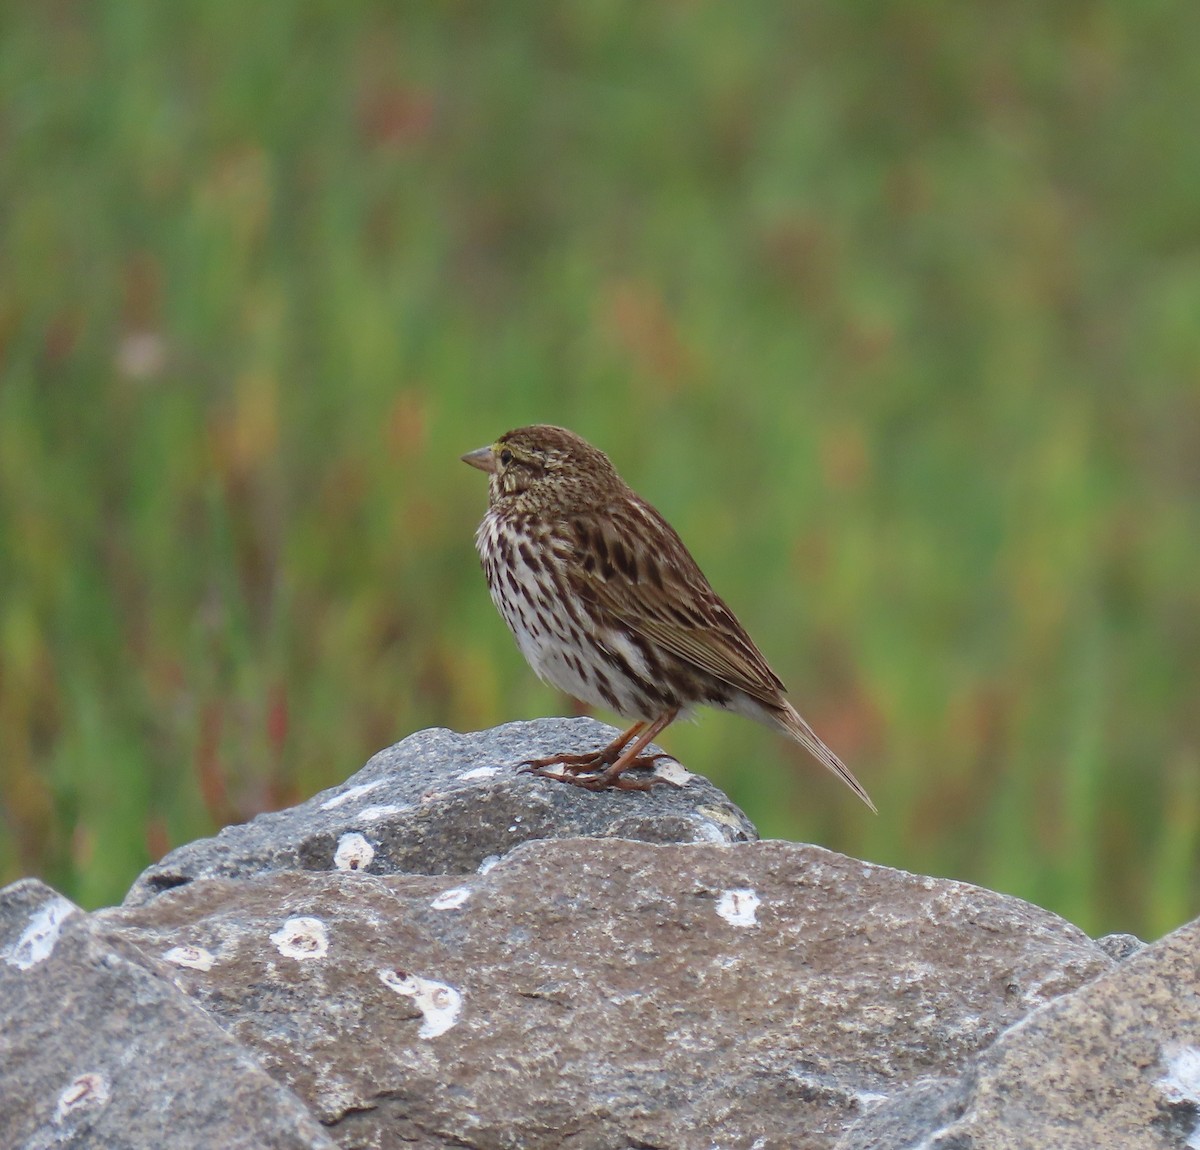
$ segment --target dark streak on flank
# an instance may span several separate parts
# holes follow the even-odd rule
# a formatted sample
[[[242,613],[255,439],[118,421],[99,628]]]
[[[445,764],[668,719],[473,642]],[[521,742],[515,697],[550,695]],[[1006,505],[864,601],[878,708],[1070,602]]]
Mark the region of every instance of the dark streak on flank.
[[[623,655],[606,646],[597,644],[597,649],[609,663],[631,687],[635,688],[644,699],[661,703],[664,697],[661,691],[656,684],[637,673]]]
[[[630,582],[636,583],[638,579],[638,564],[636,554],[619,541],[614,541],[612,549],[612,555],[615,565]]]
[[[620,711],[619,700],[610,682],[603,672],[596,670],[594,677],[596,686],[605,704],[615,711]]]

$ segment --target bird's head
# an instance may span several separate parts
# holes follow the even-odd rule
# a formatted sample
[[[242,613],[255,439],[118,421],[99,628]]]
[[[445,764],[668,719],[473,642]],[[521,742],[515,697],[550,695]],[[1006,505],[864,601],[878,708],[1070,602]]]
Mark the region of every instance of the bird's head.
[[[492,444],[461,456],[463,461],[489,474],[489,503],[532,509],[554,506],[566,508],[602,502],[612,494],[614,485],[623,486],[607,456],[577,435],[565,429],[547,425],[534,425],[509,431]]]

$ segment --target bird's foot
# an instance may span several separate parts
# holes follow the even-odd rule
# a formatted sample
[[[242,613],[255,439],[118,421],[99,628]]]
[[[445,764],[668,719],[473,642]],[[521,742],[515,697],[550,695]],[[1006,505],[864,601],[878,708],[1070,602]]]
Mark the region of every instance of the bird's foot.
[[[627,777],[626,772],[637,768],[653,769],[659,759],[671,759],[669,755],[662,753],[640,756],[618,766],[615,758],[608,756],[609,747],[601,751],[584,755],[557,755],[544,758],[527,760],[520,765],[521,772],[578,786],[593,791],[610,789],[648,791],[657,785],[678,785],[665,778],[654,777],[642,780]]]
[[[614,763],[620,755],[620,747],[613,753],[613,747],[607,747],[599,751],[582,754],[560,754],[539,758],[532,758],[524,761],[519,765],[522,773],[540,773],[551,767],[561,767],[563,773],[574,775],[582,773],[601,771]]]
[[[523,772],[597,791],[612,789],[646,791],[660,784],[679,785],[661,777],[639,780],[625,778],[625,772],[638,768],[654,768],[658,759],[672,757],[664,753],[642,754],[651,740],[675,718],[678,712],[676,708],[662,714],[652,724],[640,719],[604,748],[588,754],[562,754],[526,760],[520,765]]]

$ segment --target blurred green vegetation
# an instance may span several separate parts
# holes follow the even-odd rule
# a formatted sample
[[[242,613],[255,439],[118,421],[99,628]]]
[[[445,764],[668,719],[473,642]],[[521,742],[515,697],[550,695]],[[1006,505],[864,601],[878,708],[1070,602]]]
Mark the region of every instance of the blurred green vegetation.
[[[674,524],[781,673],[801,710],[852,766],[879,804],[877,819],[793,747],[737,717],[712,713],[666,733],[665,746],[729,791],[768,835],[812,840],[882,862],[991,885],[1051,907],[1093,932],[1125,928],[1153,937],[1196,914],[1200,794],[1200,68],[1200,7],[1180,3],[761,3],[408,4],[51,2],[0,8],[0,880],[36,872],[88,906],[118,900],[139,869],[170,846],[340,781],[377,749],[429,724],[468,729],[571,709],[527,670],[489,601],[471,541],[486,500],[482,480],[456,457],[523,422],[561,422],[595,441]]]

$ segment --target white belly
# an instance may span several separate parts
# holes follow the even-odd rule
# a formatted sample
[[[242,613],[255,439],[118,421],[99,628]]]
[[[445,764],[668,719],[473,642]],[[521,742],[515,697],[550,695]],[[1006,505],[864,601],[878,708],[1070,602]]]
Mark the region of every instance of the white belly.
[[[597,625],[577,597],[564,602],[565,579],[553,580],[548,565],[565,561],[541,548],[536,559],[541,569],[532,569],[522,558],[519,545],[513,548],[510,561],[502,571],[485,557],[496,552],[494,534],[499,530],[491,514],[480,524],[476,542],[484,564],[492,599],[513,634],[524,658],[543,681],[588,704],[607,708],[629,718],[653,718],[640,693],[602,655],[603,648],[620,654],[638,675],[648,673],[643,655],[624,633]],[[597,683],[602,676],[608,693]],[[536,604],[554,604],[553,610]]]

